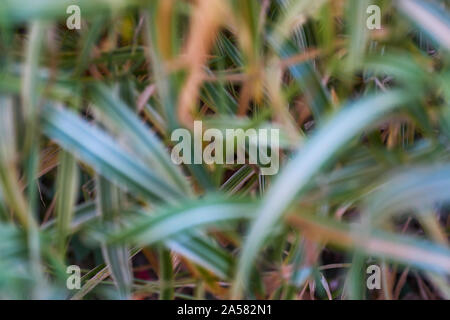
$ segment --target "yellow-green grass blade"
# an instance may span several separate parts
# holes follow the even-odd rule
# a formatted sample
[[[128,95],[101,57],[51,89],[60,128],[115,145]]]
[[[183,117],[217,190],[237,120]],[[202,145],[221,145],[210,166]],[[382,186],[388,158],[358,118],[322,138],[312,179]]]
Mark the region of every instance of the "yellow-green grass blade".
[[[57,232],[55,238],[57,250],[62,259],[65,255],[67,246],[67,240],[70,233],[70,227],[72,220],[75,205],[78,193],[78,170],[76,160],[71,154],[66,151],[60,151],[59,158],[60,165],[59,166],[57,180],[56,184],[58,192],[56,196],[57,200],[55,211],[56,211],[56,226]]]
[[[96,178],[97,184],[97,211],[101,219],[101,225],[107,230],[115,231],[122,229],[121,218],[120,214],[122,209],[121,203],[123,195],[117,186],[100,176]],[[116,244],[110,245],[106,244],[102,244],[102,253],[111,274],[118,289],[119,297],[123,299],[129,298],[132,281],[132,275],[129,251],[127,244]]]

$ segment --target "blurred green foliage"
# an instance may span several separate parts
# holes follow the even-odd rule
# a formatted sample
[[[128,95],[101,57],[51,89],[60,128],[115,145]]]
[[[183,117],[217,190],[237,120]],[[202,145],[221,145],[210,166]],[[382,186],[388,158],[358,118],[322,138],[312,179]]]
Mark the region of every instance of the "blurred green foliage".
[[[450,298],[450,250],[448,245],[450,188],[450,5],[445,1],[411,0],[310,0],[77,0],[1,0],[0,5],[0,299],[212,299],[246,298],[269,299],[365,299]],[[258,165],[175,165],[170,159],[171,131],[182,126],[191,129],[194,118],[213,128],[281,128],[281,170],[277,176],[261,176]],[[366,289],[366,265],[377,264],[383,268],[383,287],[378,292]],[[67,265],[79,265],[82,269],[81,290],[67,290]],[[80,31],[66,28],[67,6],[79,5],[83,17]],[[368,5],[381,7],[381,30],[369,30],[366,26]]]

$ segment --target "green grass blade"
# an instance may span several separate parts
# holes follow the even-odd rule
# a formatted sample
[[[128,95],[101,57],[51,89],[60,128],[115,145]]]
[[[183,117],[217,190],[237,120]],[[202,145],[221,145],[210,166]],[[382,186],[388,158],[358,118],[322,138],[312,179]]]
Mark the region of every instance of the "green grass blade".
[[[175,252],[203,267],[212,272],[220,278],[225,279],[229,279],[232,277],[233,259],[232,255],[202,235],[194,233],[195,234],[182,234],[173,239],[169,239],[165,241],[165,245]]]
[[[450,15],[444,8],[440,7],[434,1],[412,0],[399,0],[397,3],[398,8],[406,15],[433,39],[445,49],[450,52]]]
[[[384,258],[404,264],[413,266],[420,269],[433,272],[444,275],[450,274],[450,249],[431,242],[408,236],[398,235],[378,230],[374,230],[369,233],[353,228],[349,224],[333,221],[328,218],[322,218],[306,215],[290,216],[289,219],[290,222],[304,232],[308,238],[328,242],[344,248],[348,248],[384,259]]]
[[[56,227],[57,231],[55,239],[57,246],[57,250],[61,257],[65,256],[67,245],[67,239],[70,232],[70,227],[71,223],[78,191],[78,174],[76,160],[71,154],[65,151],[61,151],[59,155],[60,166],[58,170],[57,182],[56,186],[59,193],[57,194],[56,215]]]
[[[21,190],[21,188],[18,182],[19,180],[17,170],[15,166],[16,148],[16,143],[13,112],[13,103],[12,99],[8,97],[0,96],[0,179],[0,183],[2,188],[2,192],[8,205],[12,210],[13,213],[25,227],[34,223],[34,219],[30,214],[28,208],[28,204]]]
[[[184,197],[181,193],[170,185],[166,183],[141,162],[137,160],[130,154],[124,150],[117,144],[107,134],[96,128],[69,111],[49,106],[47,106],[43,112],[42,119],[45,133],[51,138],[57,141],[64,148],[73,153],[82,160],[94,167],[101,173],[109,178],[113,179],[122,186],[130,189],[130,190],[154,200],[174,202],[178,199]]]
[[[112,245],[102,244],[102,250],[103,256],[105,260],[116,285],[118,289],[120,298],[127,299],[130,294],[130,289],[133,281],[130,260],[129,251],[126,244],[118,244]],[[121,228],[120,216],[121,206],[121,192],[116,186],[104,178],[102,177],[97,177],[97,198],[98,214],[100,215],[102,225],[108,230],[120,230]]]
[[[367,213],[364,217],[371,220],[369,225],[374,226],[382,224],[388,218],[390,218],[396,214],[401,214],[415,210],[417,215],[430,214],[430,208],[440,204],[450,203],[450,195],[448,191],[450,188],[450,166],[447,164],[437,163],[432,165],[409,168],[397,173],[393,173],[383,180],[377,188],[371,193],[366,206]]]
[[[178,206],[164,209],[147,217],[142,217],[138,218],[123,231],[107,236],[107,241],[110,243],[129,241],[135,242],[139,245],[150,245],[175,236],[183,232],[206,226],[215,225],[228,221],[247,219],[251,217],[254,205],[241,201],[233,202],[229,200],[219,199],[202,199],[204,200],[187,203],[183,203]]]
[[[278,223],[280,218],[298,194],[305,190],[311,180],[323,166],[327,164],[337,152],[354,138],[367,126],[387,113],[408,102],[410,98],[404,91],[392,91],[380,95],[367,97],[355,102],[349,106],[344,108],[320,129],[316,133],[294,156],[286,166],[270,189],[255,216],[255,220],[252,224],[249,234],[242,251],[237,275],[235,281],[234,295],[239,296],[247,280],[255,258],[273,227]]]
[[[159,254],[160,288],[160,295],[159,300],[171,300],[174,298],[173,279],[174,275],[173,274],[173,268],[172,259],[170,251],[162,247],[158,249]]]
[[[135,150],[143,153],[145,158],[155,169],[155,171],[160,173],[166,177],[182,192],[188,195],[190,194],[190,190],[185,178],[179,169],[173,164],[166,148],[158,139],[156,135],[147,128],[142,122],[121,100],[114,96],[110,90],[102,86],[97,86],[94,91],[93,94],[97,102],[96,106],[101,110],[103,114],[113,121],[121,130],[125,135],[129,136],[136,145]]]
[[[360,68],[363,60],[369,36],[369,30],[366,25],[366,21],[368,17],[366,11],[370,4],[371,4],[369,0],[348,0],[346,2],[348,18],[348,22],[347,31],[350,35],[347,63],[348,69],[345,70],[349,72],[355,71],[356,68]]]

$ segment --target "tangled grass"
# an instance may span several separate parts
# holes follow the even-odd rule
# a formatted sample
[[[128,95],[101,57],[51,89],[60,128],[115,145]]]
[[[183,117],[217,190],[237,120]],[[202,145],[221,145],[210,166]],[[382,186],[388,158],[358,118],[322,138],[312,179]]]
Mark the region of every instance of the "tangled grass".
[[[446,1],[409,0],[387,1],[353,0],[77,0],[1,0],[0,9],[0,299],[330,299],[450,299],[450,250],[448,245],[450,188],[450,7]],[[202,120],[206,128],[276,128],[280,130],[280,173],[274,176],[262,176],[258,164],[174,164],[170,157],[173,129],[192,129],[194,120]],[[66,7],[76,4],[82,9],[81,30],[68,30]],[[379,291],[366,288],[368,265],[380,266],[382,283]],[[367,29],[368,7],[374,4],[381,8],[381,29]],[[68,265],[81,266],[81,289],[68,290]]]

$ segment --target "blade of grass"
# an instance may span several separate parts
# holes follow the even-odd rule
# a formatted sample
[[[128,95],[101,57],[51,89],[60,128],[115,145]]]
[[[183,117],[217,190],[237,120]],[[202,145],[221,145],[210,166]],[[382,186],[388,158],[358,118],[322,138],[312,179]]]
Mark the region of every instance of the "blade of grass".
[[[143,217],[138,218],[127,226],[125,230],[113,234],[107,235],[106,239],[108,243],[117,243],[127,241],[133,241],[140,245],[150,245],[163,240],[176,236],[182,232],[198,228],[234,220],[249,219],[252,214],[253,204],[242,201],[235,201],[233,202],[228,199],[224,199],[203,199],[199,201],[183,203],[176,207],[162,208],[160,212],[154,213],[149,216]]]
[[[59,155],[60,167],[59,166],[56,185],[58,190],[56,208],[55,207],[56,217],[56,228],[57,232],[55,238],[57,246],[57,250],[61,258],[65,257],[67,246],[67,239],[70,233],[70,227],[74,210],[74,206],[76,201],[78,189],[78,172],[75,158],[69,153],[65,151],[61,151]]]
[[[126,244],[118,244],[112,245],[102,244],[102,250],[103,256],[105,260],[116,285],[118,289],[120,298],[125,299],[129,298],[131,285],[133,280],[132,276],[129,252]],[[121,229],[120,217],[121,205],[121,192],[116,186],[104,178],[102,177],[97,177],[97,200],[98,214],[101,216],[102,224],[106,229],[119,230]]]
[[[2,188],[2,192],[8,205],[12,210],[13,214],[17,217],[22,225],[27,226],[35,223],[34,218],[30,214],[28,208],[28,204],[21,190],[22,189],[18,184],[18,176],[17,169],[15,165],[16,157],[16,142],[14,124],[12,99],[8,97],[0,96],[0,136],[2,137],[0,140],[0,181]]]
[[[57,141],[61,146],[98,170],[103,175],[118,182],[121,186],[129,188],[130,190],[147,197],[152,200],[174,202],[183,197],[183,194],[165,182],[140,161],[124,150],[109,136],[104,132],[86,122],[71,112],[63,109],[47,106],[44,110],[41,118],[43,122],[43,128],[45,133],[51,138]]]
[[[344,108],[319,130],[309,140],[295,155],[286,166],[270,189],[255,216],[255,220],[252,224],[241,254],[237,273],[234,284],[233,297],[239,297],[246,284],[254,260],[265,240],[296,196],[305,190],[311,180],[332,158],[341,148],[347,144],[368,125],[382,116],[408,102],[412,98],[402,91],[392,91],[380,95],[367,97]]]
[[[159,266],[160,276],[159,274],[160,280],[160,295],[159,300],[171,300],[174,298],[173,279],[174,275],[173,274],[173,268],[172,259],[170,251],[164,248],[159,248],[158,253],[159,251],[159,262],[160,268]]]
[[[450,16],[447,12],[432,1],[412,0],[399,0],[396,4],[401,11],[409,17],[412,21],[418,25],[433,39],[449,52],[450,48]]]
[[[119,99],[112,94],[106,87],[98,86],[94,90],[93,94],[97,103],[96,105],[102,112],[106,116],[119,126],[124,135],[129,136],[136,145],[135,150],[145,154],[145,158],[154,167],[156,172],[160,172],[172,181],[173,185],[181,191],[189,196],[190,190],[185,178],[179,169],[172,162],[167,152],[167,150],[154,133],[142,123],[137,116],[133,114],[131,110]]]
[[[352,227],[348,224],[332,221],[328,218],[322,218],[304,215],[293,215],[288,217],[289,223],[300,229],[307,237],[316,241],[331,243],[341,247],[362,251],[369,255],[396,261],[428,271],[432,271],[441,274],[450,274],[450,251],[448,248],[426,241],[407,236],[401,236],[376,230],[369,233],[363,233],[354,226]]]

